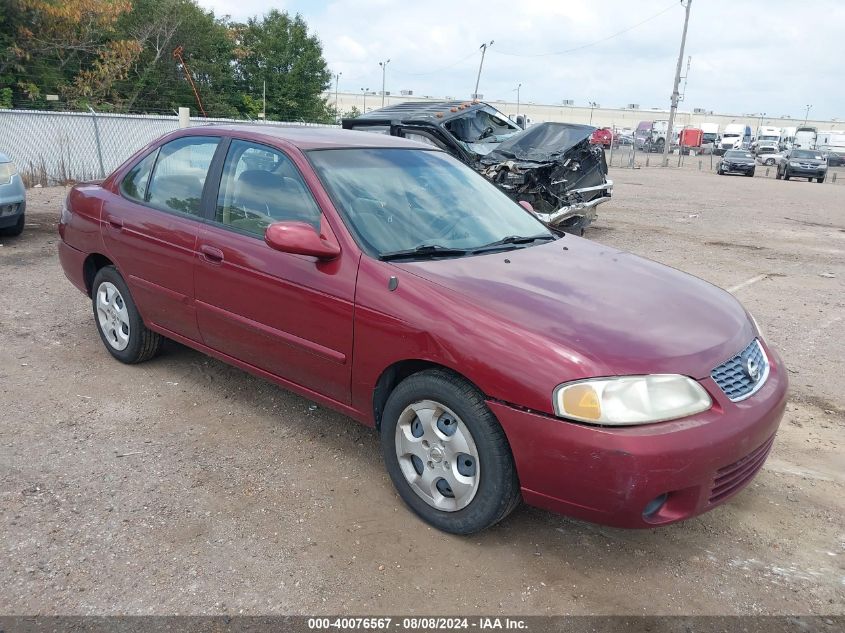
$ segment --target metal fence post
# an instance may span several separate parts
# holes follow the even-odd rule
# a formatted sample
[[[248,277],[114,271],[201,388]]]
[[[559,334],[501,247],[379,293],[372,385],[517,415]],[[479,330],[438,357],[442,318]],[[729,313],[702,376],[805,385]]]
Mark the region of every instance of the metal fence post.
[[[190,127],[190,109],[186,107],[179,107],[178,111],[179,125],[180,128],[186,128]]]
[[[88,106],[88,108],[92,115],[97,153],[101,178],[105,178],[106,174],[105,175],[100,134],[96,113],[92,107]]]

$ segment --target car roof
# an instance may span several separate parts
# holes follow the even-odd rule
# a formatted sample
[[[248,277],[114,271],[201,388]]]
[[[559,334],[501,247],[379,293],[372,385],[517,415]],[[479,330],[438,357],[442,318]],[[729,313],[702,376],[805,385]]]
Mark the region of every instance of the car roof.
[[[281,140],[303,150],[337,148],[412,148],[419,149],[424,147],[432,149],[419,143],[401,138],[383,134],[346,130],[339,127],[281,126],[270,124],[237,124],[235,125],[214,125],[194,127],[185,132],[191,135],[204,135],[217,131],[226,133],[226,135],[251,139],[276,139]]]
[[[451,100],[449,101],[417,101],[398,103],[362,114],[354,119],[344,119],[346,123],[353,124],[357,119],[365,122],[378,121],[393,121],[397,122],[410,121],[431,121],[439,124],[445,121],[462,116],[470,109],[491,108],[496,109],[484,102],[463,100]]]

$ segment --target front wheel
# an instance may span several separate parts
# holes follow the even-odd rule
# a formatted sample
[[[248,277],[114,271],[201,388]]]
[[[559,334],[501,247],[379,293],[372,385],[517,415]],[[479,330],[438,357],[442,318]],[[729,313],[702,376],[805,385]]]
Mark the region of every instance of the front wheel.
[[[145,326],[123,278],[114,266],[105,266],[98,271],[92,286],[92,300],[95,322],[101,338],[108,351],[119,361],[129,364],[143,362],[155,356],[161,348],[162,337]]]
[[[457,375],[439,369],[420,372],[405,379],[391,393],[384,410],[380,429],[381,445],[386,468],[397,491],[408,506],[427,523],[446,532],[465,535],[477,532],[491,526],[506,517],[519,504],[520,494],[514,462],[505,434],[477,389]]]
[[[825,179],[825,177],[819,177],[821,178],[817,178],[817,182],[821,184],[822,183],[824,183]]]
[[[784,170],[783,177],[784,180],[790,180],[790,175],[788,171],[786,170]]]
[[[765,165],[767,166],[771,166],[775,164],[775,163],[774,159],[768,159],[765,161]]]
[[[751,170],[747,175],[750,177],[754,177],[755,173],[755,170]]]

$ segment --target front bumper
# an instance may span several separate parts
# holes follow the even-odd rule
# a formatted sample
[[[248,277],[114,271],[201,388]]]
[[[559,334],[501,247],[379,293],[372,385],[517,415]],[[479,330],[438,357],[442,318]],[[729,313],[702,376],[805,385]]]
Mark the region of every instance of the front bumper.
[[[523,497],[527,503],[562,514],[606,525],[629,528],[648,528],[680,521],[703,513],[726,501],[746,486],[761,467],[770,449],[785,408],[788,382],[783,365],[776,353],[766,346],[771,368],[767,382],[752,397],[740,402],[731,402],[710,378],[700,381],[714,399],[714,406],[707,412],[675,421],[627,428],[612,428],[583,425],[515,408],[500,402],[487,402],[504,429],[515,459]],[[667,499],[656,513],[643,516],[648,503],[665,494]]]
[[[26,208],[25,189],[19,175],[13,175],[10,183],[0,185],[0,228],[5,228],[13,226],[17,223],[20,216],[24,214]]]
[[[610,200],[611,198],[614,184],[612,180],[607,180],[603,184],[591,187],[586,187],[568,192],[572,196],[582,196],[586,194],[593,194],[597,196],[586,202],[564,206],[551,213],[545,213],[535,212],[536,217],[546,224],[556,228],[569,229],[576,227],[584,229],[596,219],[596,207]]]
[[[802,167],[787,166],[786,170],[790,177],[818,178],[822,178],[826,177],[827,169],[810,168]]]
[[[755,169],[756,164],[733,164],[729,166],[722,164],[722,169],[724,173],[741,173],[745,174],[749,173]]]

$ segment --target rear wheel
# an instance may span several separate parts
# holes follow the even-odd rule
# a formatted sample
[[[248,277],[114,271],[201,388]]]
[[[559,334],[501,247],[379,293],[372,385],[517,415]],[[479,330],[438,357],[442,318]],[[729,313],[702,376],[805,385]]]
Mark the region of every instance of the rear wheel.
[[[765,165],[767,166],[771,166],[775,164],[775,160],[770,158],[765,160]]]
[[[786,170],[784,170],[783,177],[784,180],[790,180],[790,175],[788,171]]]
[[[656,146],[656,152],[660,154],[662,154],[664,150],[665,141],[662,138],[657,140]]]
[[[506,517],[519,504],[520,496],[515,466],[505,434],[477,389],[459,376],[443,370],[427,370],[408,377],[393,390],[386,404],[380,430],[382,451],[387,471],[400,496],[415,513],[434,527],[450,533],[467,535],[485,529]]]
[[[124,280],[114,266],[106,266],[98,271],[92,285],[92,300],[94,316],[99,334],[108,351],[119,361],[129,364],[143,362],[155,356],[161,348],[162,337],[145,326],[131,296]]]
[[[0,235],[11,236],[13,237],[18,236],[22,233],[25,225],[25,214],[21,214],[18,219],[15,225],[4,229],[0,229]]]

